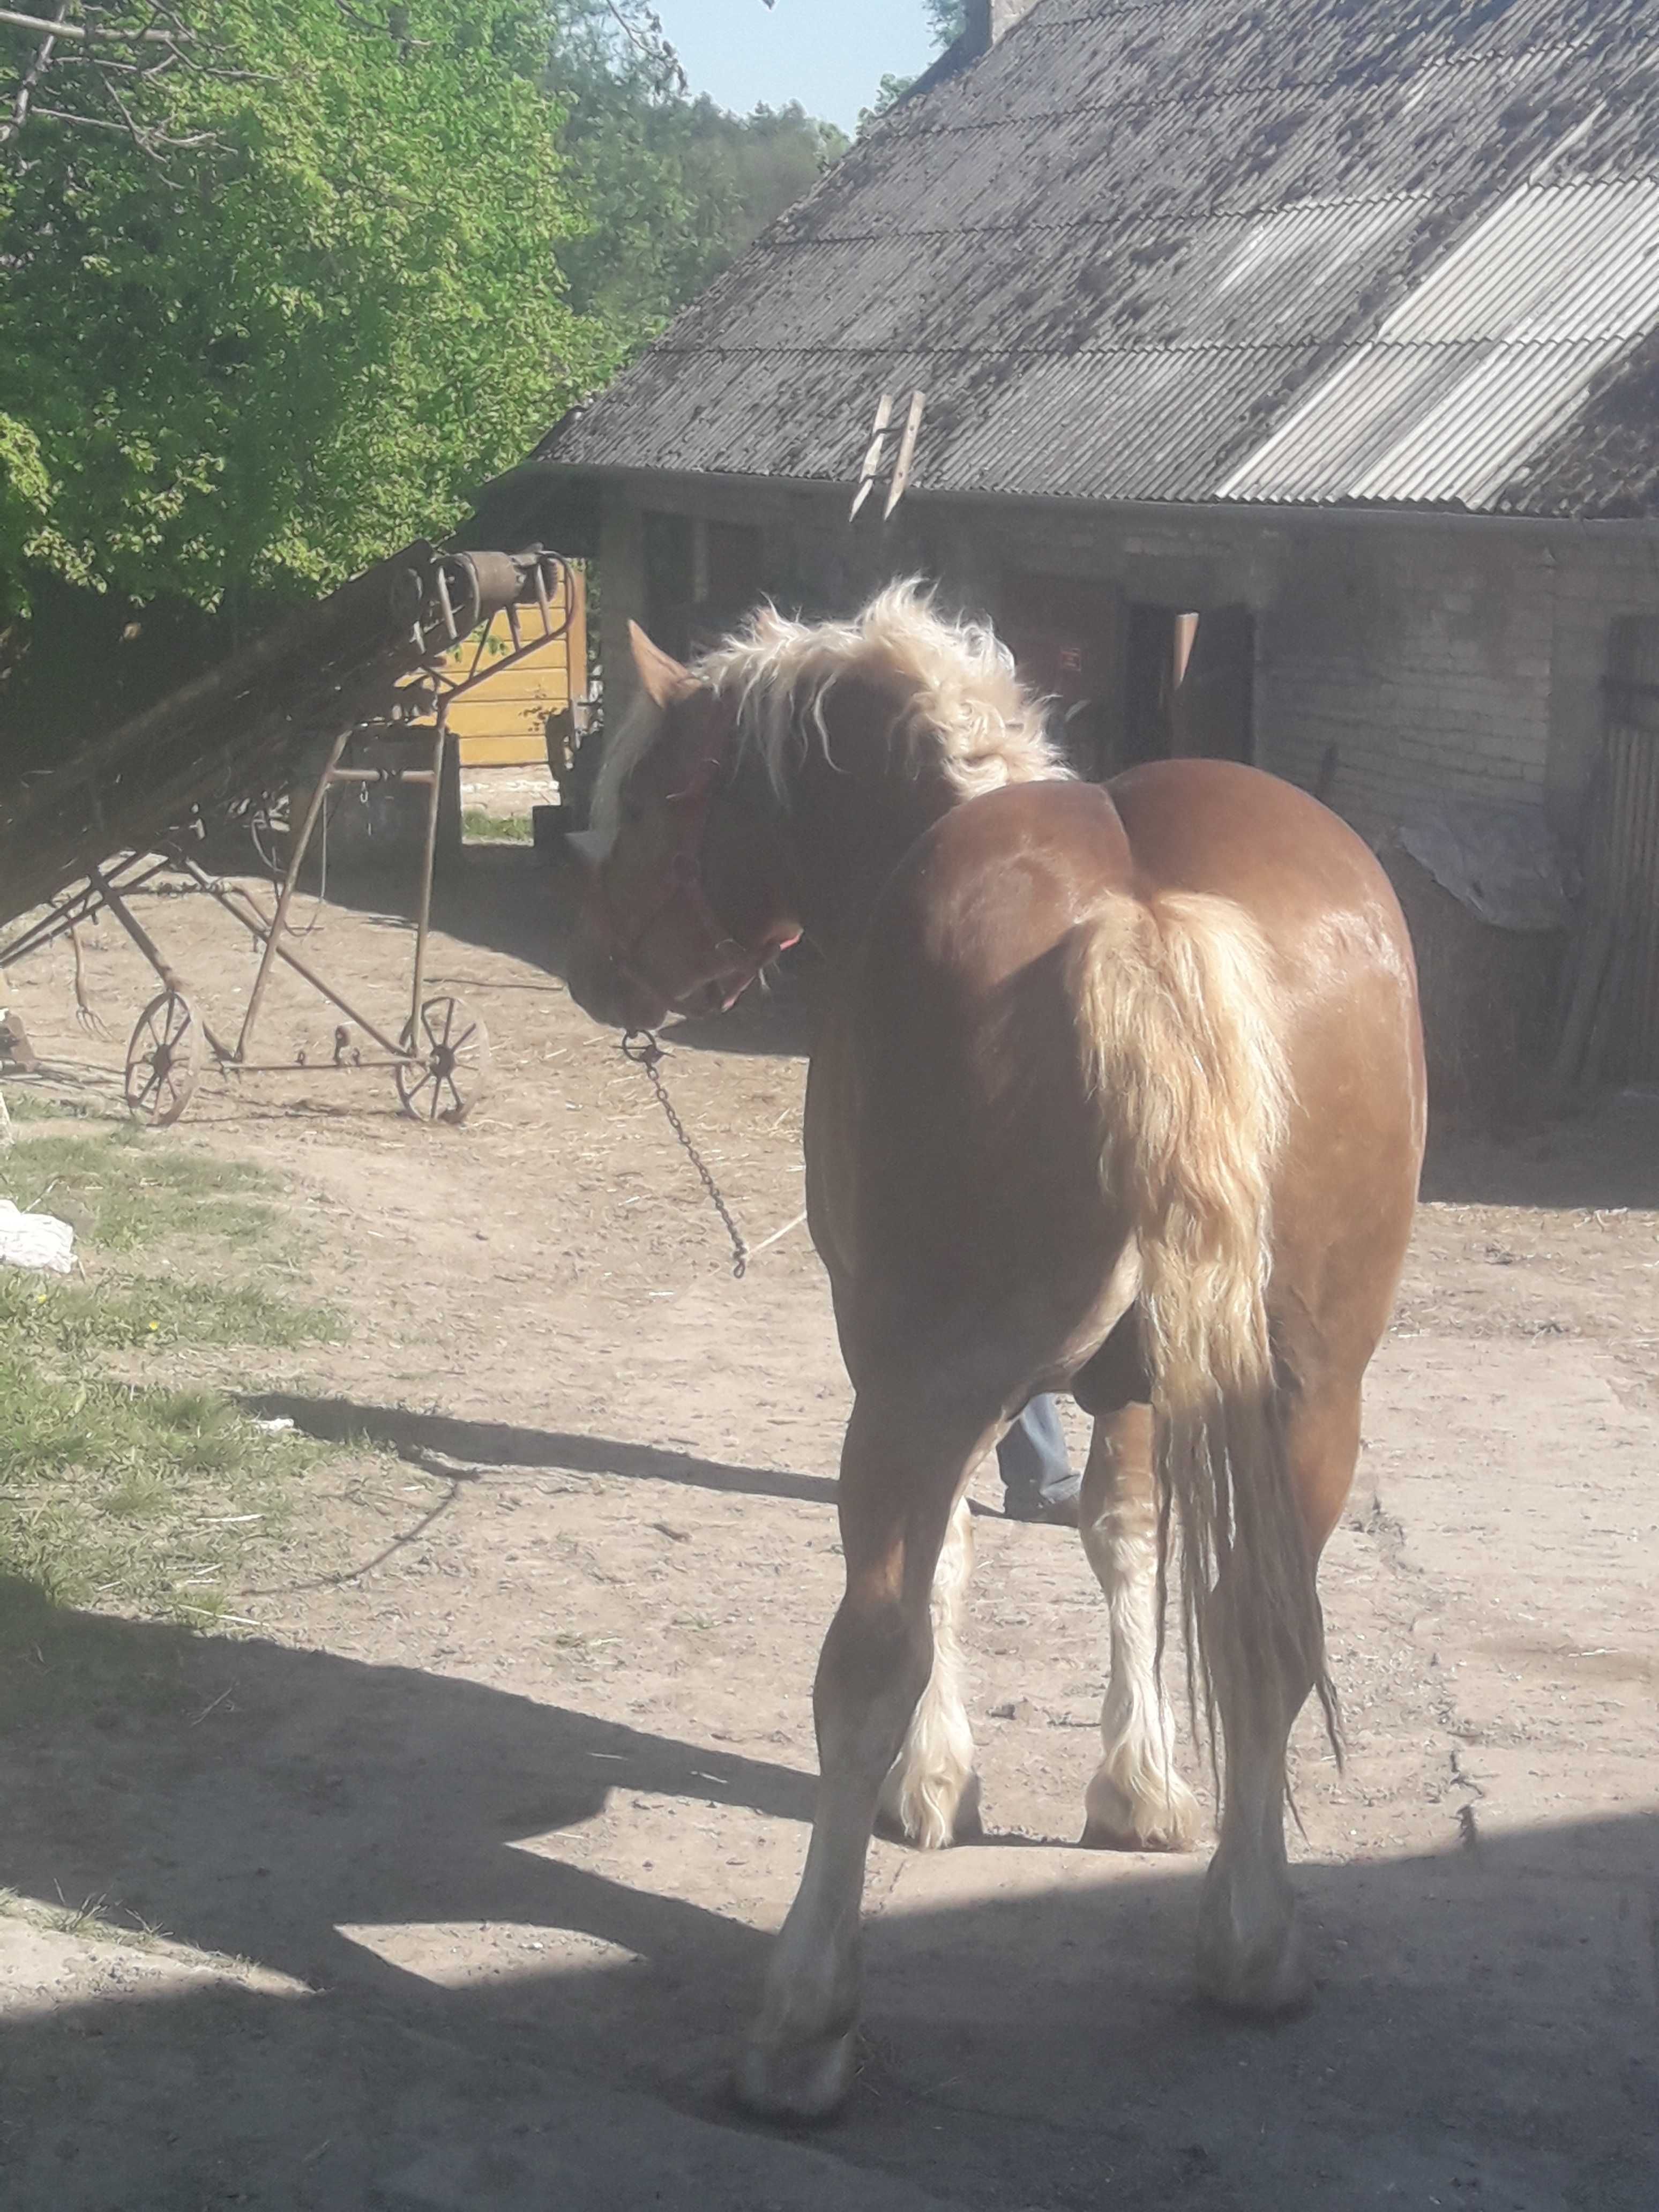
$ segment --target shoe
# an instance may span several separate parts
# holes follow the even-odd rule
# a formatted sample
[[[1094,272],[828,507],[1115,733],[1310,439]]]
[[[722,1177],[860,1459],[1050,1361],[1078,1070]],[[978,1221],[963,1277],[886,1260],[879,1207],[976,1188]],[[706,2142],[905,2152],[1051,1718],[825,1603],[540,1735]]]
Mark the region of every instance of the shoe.
[[[1012,1521],[1075,1528],[1079,1526],[1081,1480],[1078,1477],[1067,1490],[1048,1496],[1005,1492],[1004,1516]]]

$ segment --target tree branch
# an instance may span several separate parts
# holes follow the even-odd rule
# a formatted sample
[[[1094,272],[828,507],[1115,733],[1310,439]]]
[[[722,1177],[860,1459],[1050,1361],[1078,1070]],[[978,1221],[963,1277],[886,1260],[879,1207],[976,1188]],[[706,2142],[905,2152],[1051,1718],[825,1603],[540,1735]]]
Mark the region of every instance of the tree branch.
[[[107,39],[118,42],[176,46],[194,35],[185,29],[129,29],[101,23],[94,27],[63,21],[64,1],[57,19],[42,18],[0,7],[0,23],[20,28],[46,33],[52,41],[60,39],[83,41]]]
[[[666,74],[682,94],[687,90],[687,79],[676,52],[665,38],[661,21],[648,7],[640,9],[635,0],[629,0],[626,7],[617,0],[605,0],[606,10],[644,61]]]
[[[18,84],[9,120],[0,126],[0,147],[16,138],[27,118],[33,97],[41,78],[51,64],[56,43],[57,30],[67,9],[68,0],[58,0],[57,17],[52,21],[40,24],[46,33],[30,65]]]
[[[188,150],[216,143],[216,135],[209,131],[182,137],[171,137],[130,122],[111,120],[35,105],[32,111],[36,118],[55,120],[72,127],[113,132],[131,138],[147,153],[158,147],[171,150]]]

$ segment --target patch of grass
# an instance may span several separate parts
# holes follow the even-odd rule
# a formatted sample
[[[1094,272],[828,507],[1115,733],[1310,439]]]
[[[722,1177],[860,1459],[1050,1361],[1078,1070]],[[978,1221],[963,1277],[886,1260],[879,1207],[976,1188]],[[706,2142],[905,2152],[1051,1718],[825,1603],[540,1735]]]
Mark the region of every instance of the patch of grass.
[[[0,1914],[49,1931],[82,1938],[97,1938],[127,1948],[146,1951],[172,1941],[167,1931],[158,1923],[125,1908],[111,1908],[106,1896],[88,1897],[77,1906],[61,1899],[56,1906],[36,1903],[9,1887],[0,1889]],[[117,1921],[112,1915],[115,1910],[128,1911],[127,1922]]]
[[[15,1122],[60,1120],[112,1120],[116,1117],[83,1100],[52,1099],[32,1090],[17,1088],[15,1077],[3,1081],[4,1096],[9,1118]]]
[[[465,838],[477,841],[525,842],[531,842],[534,834],[530,816],[500,816],[483,808],[471,807],[463,809],[463,834]]]
[[[283,1348],[339,1341],[346,1332],[342,1316],[331,1307],[278,1297],[253,1285],[209,1285],[176,1277],[148,1278],[93,1286],[56,1279],[44,1284],[38,1277],[9,1272],[0,1275],[0,1348],[52,1353],[77,1363],[94,1352],[194,1346],[255,1346]]]
[[[154,1139],[137,1127],[120,1127],[106,1136],[46,1133],[21,1138],[0,1159],[0,1192],[25,1210],[50,1210],[70,1222],[82,1239],[112,1252],[130,1251],[170,1236],[210,1236],[240,1244],[266,1237],[277,1224],[277,1213],[260,1199],[281,1188],[276,1178],[251,1164],[228,1161]]]
[[[192,1676],[193,1632],[212,1625],[193,1617],[155,1625],[67,1608],[56,1604],[40,1579],[0,1572],[0,1727],[9,1732],[30,1723],[85,1718],[86,1714],[137,1709],[158,1714],[176,1712],[196,1694]]]
[[[272,1431],[219,1391],[137,1386],[104,1372],[108,1354],[232,1346],[289,1347],[337,1340],[345,1331],[340,1314],[243,1280],[207,1280],[187,1238],[216,1238],[235,1249],[269,1237],[279,1218],[264,1199],[283,1186],[259,1169],[180,1147],[167,1137],[120,1126],[106,1135],[48,1128],[25,1135],[0,1161],[0,1188],[21,1206],[59,1212],[80,1229],[94,1271],[91,1281],[0,1269],[0,1722],[174,1699],[189,1674],[179,1630],[245,1626],[233,1607],[251,1552],[283,1529],[303,1477],[339,1448],[289,1431]],[[105,1255],[167,1241],[167,1271],[129,1276],[101,1264]]]
[[[59,1381],[14,1358],[0,1362],[0,1577],[15,1577],[58,1607],[102,1605],[204,1626],[226,1617],[226,1585],[250,1545],[284,1525],[293,1482],[330,1455],[329,1447],[293,1432],[270,1432],[218,1393],[132,1388],[106,1380]]]

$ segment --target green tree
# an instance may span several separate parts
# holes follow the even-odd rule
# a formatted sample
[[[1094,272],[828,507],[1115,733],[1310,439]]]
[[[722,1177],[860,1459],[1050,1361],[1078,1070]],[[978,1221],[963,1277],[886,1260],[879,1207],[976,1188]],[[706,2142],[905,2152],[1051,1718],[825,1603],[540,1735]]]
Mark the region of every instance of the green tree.
[[[966,0],[924,0],[924,11],[937,49],[941,54],[949,49],[966,30]],[[908,92],[915,80],[889,73],[882,76],[874,103],[859,112],[859,131],[862,135]]]
[[[314,592],[461,511],[465,489],[514,459],[567,403],[603,377],[617,343],[564,299],[558,257],[582,220],[557,134],[562,115],[543,78],[547,18],[539,0],[414,0],[382,17],[327,0],[202,0],[191,27],[216,67],[172,69],[131,88],[138,129],[74,128],[35,112],[9,146],[0,192],[0,606],[22,599],[32,567],[83,577],[137,600],[167,594],[210,605],[225,592]]]
[[[635,347],[652,336],[814,182],[848,143],[834,126],[811,118],[797,103],[735,118],[706,98],[690,99],[672,51],[643,35],[619,33],[605,0],[560,0],[552,29],[546,79],[565,116],[559,141],[586,209],[587,226],[559,249],[572,305],[599,319],[620,342]]]
[[[471,486],[514,460],[570,402],[594,387],[811,185],[846,141],[795,106],[739,118],[691,98],[645,0],[33,0],[82,32],[0,25],[0,623],[41,576],[77,579],[135,601],[258,602],[324,589],[412,535],[441,531]]]
[[[692,98],[646,0],[8,0],[0,25],[0,771],[54,753],[162,695],[293,599],[312,597],[416,535],[441,533],[477,484],[516,460],[572,401],[593,390],[812,181],[845,141],[794,106],[737,118]]]

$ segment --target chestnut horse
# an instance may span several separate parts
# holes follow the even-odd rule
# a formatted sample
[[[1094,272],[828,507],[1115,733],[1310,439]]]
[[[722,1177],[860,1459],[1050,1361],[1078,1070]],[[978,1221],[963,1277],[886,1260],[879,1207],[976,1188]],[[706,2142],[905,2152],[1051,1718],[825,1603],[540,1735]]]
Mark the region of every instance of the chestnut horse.
[[[921,1846],[942,1846],[975,1820],[971,1738],[960,1691],[957,1630],[973,1543],[963,1492],[978,1462],[1036,1392],[1069,1389],[1095,1419],[1080,1511],[1085,1545],[1107,1601],[1111,1665],[1084,1840],[1097,1846],[1176,1850],[1196,1840],[1197,1801],[1175,1770],[1161,1666],[1165,1565],[1178,1538],[1193,1704],[1219,1726],[1225,1762],[1219,1844],[1201,1896],[1198,1966],[1204,1988],[1231,2007],[1279,2011],[1306,1996],[1284,1840],[1287,1734],[1311,1690],[1335,1733],[1315,1570],[1353,1476],[1364,1372],[1386,1324],[1413,1218],[1425,1121],[1413,956],[1391,886],[1366,845],[1310,796],[1245,766],[1185,758],[1139,766],[1104,788],[1069,781],[1000,647],[983,628],[941,621],[916,587],[898,586],[848,624],[797,625],[769,611],[688,670],[634,633],[642,701],[601,766],[586,915],[569,977],[577,1001],[600,1020],[653,1028],[669,1011],[730,1003],[781,946],[805,932],[829,957],[830,994],[809,1079],[805,1137],[810,1229],[827,1268],[854,1402],[842,1454],[839,1504],[847,1581],[815,1680],[821,1781],[811,1846],[738,2079],[752,2107],[798,2119],[829,2113],[849,2086],[860,2002],[859,1915],[868,1841],[884,1809]]]

